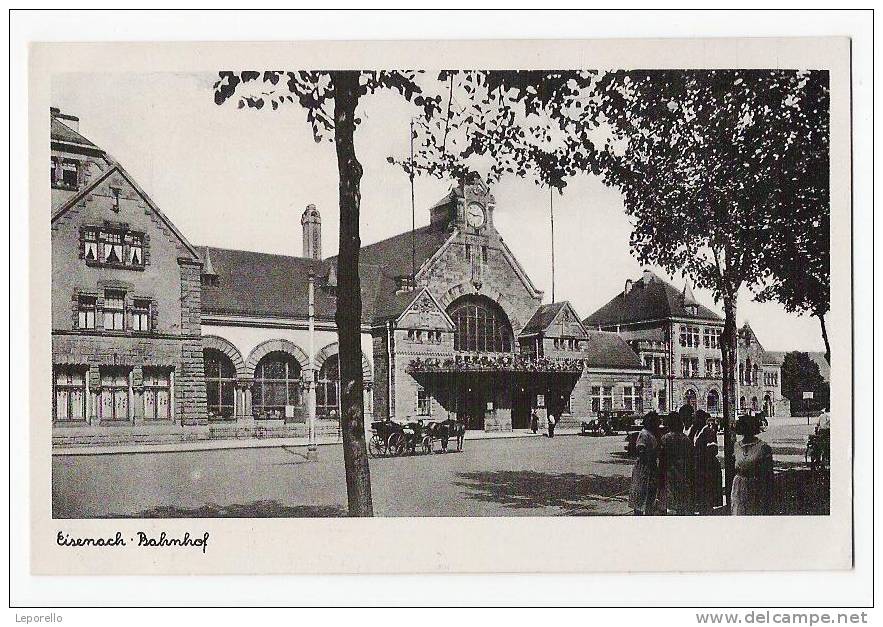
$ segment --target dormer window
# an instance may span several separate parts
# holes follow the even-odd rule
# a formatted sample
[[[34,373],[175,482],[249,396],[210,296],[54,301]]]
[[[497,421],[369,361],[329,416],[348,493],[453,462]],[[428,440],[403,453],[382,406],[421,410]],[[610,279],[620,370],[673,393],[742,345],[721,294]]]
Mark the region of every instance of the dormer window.
[[[400,275],[395,278],[396,288],[396,293],[401,293],[411,291],[415,289],[416,283],[411,275]]]
[[[64,159],[52,156],[50,174],[52,187],[61,189],[74,190],[78,189],[78,173],[79,165],[76,160]]]

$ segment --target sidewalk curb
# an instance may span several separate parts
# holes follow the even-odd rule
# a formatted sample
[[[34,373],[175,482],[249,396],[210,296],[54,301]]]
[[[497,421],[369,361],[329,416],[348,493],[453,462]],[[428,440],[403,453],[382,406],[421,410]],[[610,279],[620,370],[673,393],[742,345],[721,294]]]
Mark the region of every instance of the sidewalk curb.
[[[150,443],[92,446],[64,447],[53,447],[52,456],[74,456],[153,453],[170,453],[263,448],[307,447],[309,444],[306,438],[265,438],[201,440],[183,442],[148,444]],[[471,435],[467,432],[466,441],[497,440],[544,437],[542,433],[533,434],[520,431],[511,431],[507,432],[479,432]],[[338,439],[321,438],[316,442],[317,446],[341,445],[342,441]],[[580,435],[579,429],[569,429],[556,433],[556,436],[565,436]]]

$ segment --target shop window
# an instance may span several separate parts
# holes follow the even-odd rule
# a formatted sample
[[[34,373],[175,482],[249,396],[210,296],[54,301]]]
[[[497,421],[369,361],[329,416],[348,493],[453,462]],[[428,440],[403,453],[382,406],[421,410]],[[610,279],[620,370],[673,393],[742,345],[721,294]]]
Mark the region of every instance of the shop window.
[[[104,299],[103,312],[104,330],[112,330],[119,331],[124,330],[124,310],[125,292],[118,290],[105,290]]]
[[[85,421],[86,417],[86,378],[87,372],[85,368],[63,366],[55,368],[54,387],[54,420],[61,423]]]
[[[78,298],[78,329],[96,329],[97,298],[95,296],[81,295]]]
[[[204,371],[206,387],[207,408],[210,419],[228,419],[234,417],[236,372],[232,360],[224,353],[216,349],[208,348],[203,350],[204,358]]]
[[[171,420],[172,381],[170,369],[145,368],[143,380],[144,384],[144,398],[145,420]]]
[[[128,421],[130,417],[129,399],[130,395],[130,370],[126,368],[108,367],[100,369],[100,385],[99,416],[102,421]]]

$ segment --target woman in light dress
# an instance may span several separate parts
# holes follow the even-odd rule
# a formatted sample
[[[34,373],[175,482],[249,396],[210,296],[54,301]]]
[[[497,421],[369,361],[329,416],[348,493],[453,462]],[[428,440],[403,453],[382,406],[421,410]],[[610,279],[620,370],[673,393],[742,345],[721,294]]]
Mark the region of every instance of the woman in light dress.
[[[636,447],[638,458],[633,469],[629,499],[629,506],[633,511],[634,515],[652,515],[658,488],[658,464],[659,442],[658,434],[660,422],[659,416],[654,412],[650,412],[643,418],[642,429],[637,436]]]
[[[736,475],[733,480],[731,495],[731,515],[763,515],[772,513],[773,472],[773,458],[771,446],[757,437],[761,430],[759,417],[746,415],[738,418],[735,424],[735,434],[742,436],[742,440],[738,442],[735,453],[735,469]]]

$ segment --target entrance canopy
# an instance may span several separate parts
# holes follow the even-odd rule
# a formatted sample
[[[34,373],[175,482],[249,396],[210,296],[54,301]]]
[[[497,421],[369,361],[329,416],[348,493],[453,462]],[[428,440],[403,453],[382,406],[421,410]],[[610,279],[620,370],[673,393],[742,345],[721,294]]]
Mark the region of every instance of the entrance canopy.
[[[585,364],[583,359],[564,358],[558,359],[540,358],[524,355],[502,354],[482,354],[478,355],[460,355],[444,358],[418,358],[411,361],[408,366],[408,372],[412,374],[427,373],[491,372],[528,373],[551,373],[555,372],[577,374],[582,372]]]

